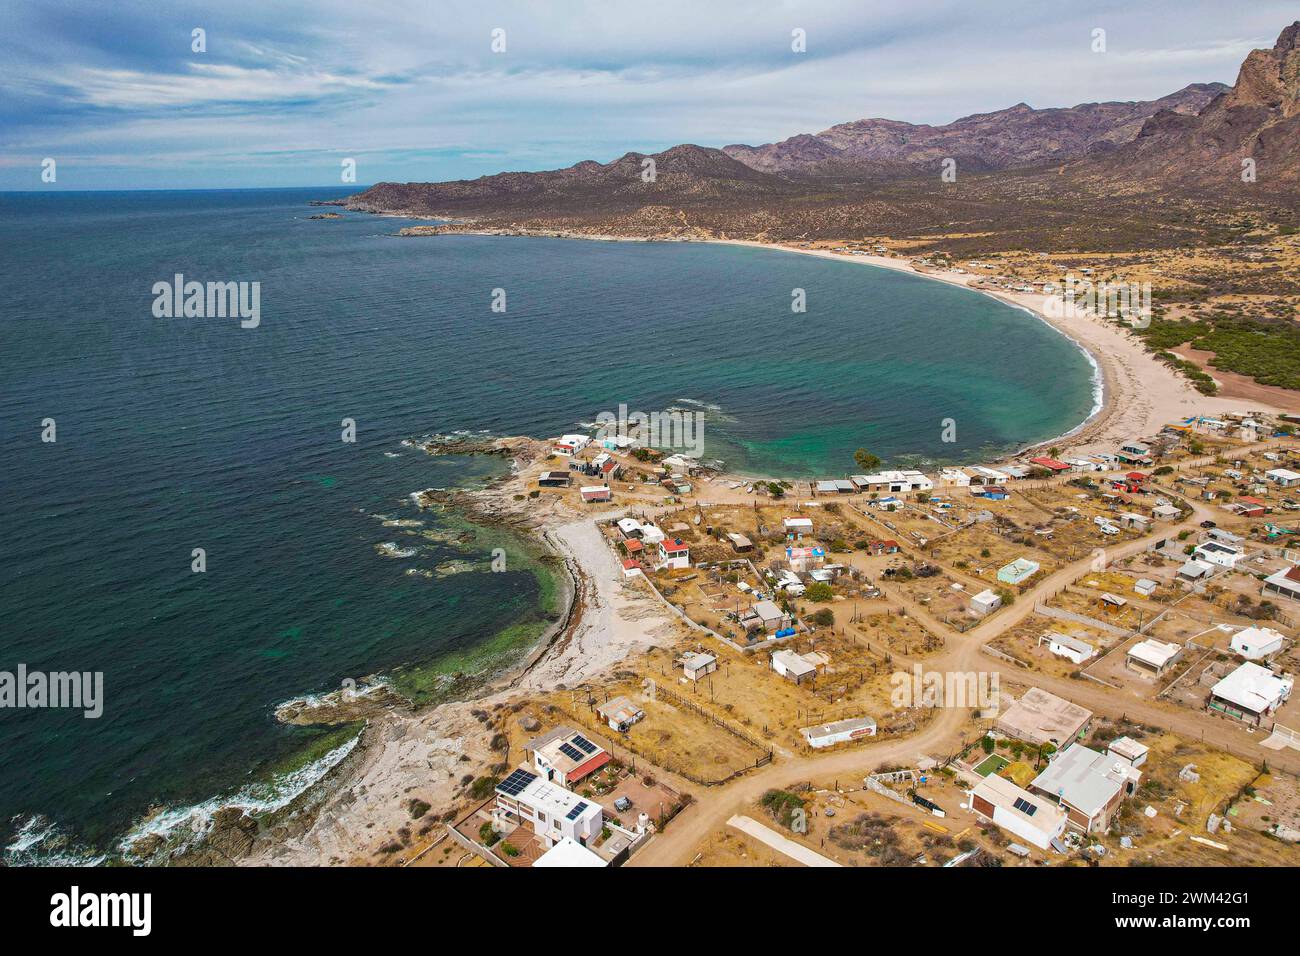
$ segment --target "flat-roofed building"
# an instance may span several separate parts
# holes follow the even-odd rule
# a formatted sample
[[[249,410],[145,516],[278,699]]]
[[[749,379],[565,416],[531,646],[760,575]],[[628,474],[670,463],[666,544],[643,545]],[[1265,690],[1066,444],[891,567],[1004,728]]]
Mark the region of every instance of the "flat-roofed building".
[[[597,712],[613,730],[623,732],[645,717],[644,711],[625,696],[618,696],[596,707]]]
[[[1149,676],[1158,677],[1162,675],[1177,662],[1184,648],[1179,644],[1163,642],[1149,637],[1130,648],[1126,656],[1126,663],[1128,667],[1138,672]]]
[[[526,768],[518,768],[496,787],[496,802],[492,814],[500,829],[505,829],[508,824],[529,825],[548,849],[567,837],[584,846],[600,834],[603,826],[603,809],[601,805],[578,795]]]
[[[809,746],[818,749],[828,747],[843,742],[873,736],[877,733],[877,722],[870,717],[859,717],[846,719],[812,727],[802,728],[800,732]]]
[[[1115,812],[1124,798],[1134,792],[1142,774],[1129,762],[1075,743],[1052,756],[1047,768],[1029,784],[1031,792],[1056,800],[1060,808],[1067,813],[1068,826],[1084,833],[1099,833],[1108,830]]]
[[[525,750],[532,753],[534,769],[546,780],[557,782],[566,787],[571,787],[610,762],[610,755],[604,749],[571,727],[561,726],[528,742],[525,746]]]
[[[695,652],[684,655],[679,661],[683,668],[684,676],[690,680],[695,681],[717,670],[717,660],[715,656],[706,653]]]
[[[1008,735],[1038,746],[1049,743],[1061,747],[1079,738],[1086,730],[1093,716],[1091,711],[1039,688],[1030,688],[999,717],[996,723],[997,729]]]
[[[1230,646],[1234,652],[1247,660],[1258,660],[1266,658],[1281,651],[1286,640],[1280,632],[1266,627],[1253,626],[1244,629],[1233,635]]]
[[[1067,822],[1066,814],[1051,801],[1025,790],[1006,778],[991,773],[969,792],[970,808],[981,818],[1042,849],[1048,849],[1052,843],[1063,835]]]
[[[1097,652],[1093,646],[1073,636],[1053,632],[1042,636],[1039,642],[1046,642],[1051,653],[1057,656],[1066,658],[1077,664],[1081,664],[1095,656]]]
[[[1241,665],[1213,686],[1207,701],[1207,708],[1256,726],[1275,714],[1277,709],[1289,699],[1293,686],[1293,678],[1281,677],[1266,668],[1251,661]]]
[[[1124,760],[1134,767],[1139,767],[1145,762],[1149,753],[1149,748],[1125,735],[1110,742],[1107,753]]]
[[[789,650],[777,650],[771,654],[770,665],[772,670],[798,684],[814,678],[816,674],[816,666],[801,656]]]

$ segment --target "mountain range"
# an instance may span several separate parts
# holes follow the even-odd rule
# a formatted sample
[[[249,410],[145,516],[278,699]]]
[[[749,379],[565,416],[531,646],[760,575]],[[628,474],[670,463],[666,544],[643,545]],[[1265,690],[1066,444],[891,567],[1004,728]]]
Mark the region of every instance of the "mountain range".
[[[551,172],[513,172],[443,183],[380,183],[340,203],[356,210],[468,221],[478,228],[640,236],[792,239],[942,232],[986,237],[971,247],[1116,247],[1167,243],[1171,229],[1187,242],[1206,237],[1217,220],[1247,208],[1292,225],[1300,211],[1300,25],[1299,21],[1284,29],[1273,47],[1249,53],[1233,86],[1199,82],[1153,101],[1090,103],[1067,108],[1035,109],[1024,103],[933,127],[871,117],[760,146],[730,145],[720,149],[684,144],[650,155],[630,152],[607,164],[589,160]],[[956,182],[940,177],[948,159],[955,163]],[[653,159],[654,178],[642,175]]]

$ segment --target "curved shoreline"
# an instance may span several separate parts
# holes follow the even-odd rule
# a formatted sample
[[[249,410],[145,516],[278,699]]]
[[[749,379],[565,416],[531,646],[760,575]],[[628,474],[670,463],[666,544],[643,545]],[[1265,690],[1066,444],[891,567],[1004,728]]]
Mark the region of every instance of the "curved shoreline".
[[[1019,447],[996,458],[993,462],[1004,462],[1021,456],[1031,450],[1054,445],[1080,435],[1091,426],[1101,424],[1113,409],[1114,384],[1108,380],[1106,363],[1066,327],[1055,322],[1046,314],[995,290],[972,287],[967,283],[916,269],[911,264],[876,256],[847,256],[818,250],[793,248],[779,244],[759,243],[743,240],[698,240],[709,243],[787,252],[864,265],[896,272],[903,272],[922,278],[959,286],[973,293],[980,293],[1014,309],[1027,313],[1067,340],[1079,350],[1092,367],[1093,405],[1082,421],[1064,433]]]
[[[1148,437],[1170,422],[1193,414],[1262,411],[1278,412],[1277,408],[1264,402],[1202,395],[1186,380],[1156,360],[1153,354],[1121,327],[1084,316],[1053,316],[1041,308],[1043,295],[972,287],[971,282],[981,277],[949,270],[920,270],[908,259],[866,255],[845,255],[822,249],[807,249],[749,240],[703,239],[697,241],[781,251],[893,270],[982,292],[1006,304],[1024,310],[1060,333],[1092,358],[1101,373],[1102,407],[1068,432],[1050,439],[1028,445],[997,460],[1003,462],[1044,446],[1065,445],[1077,456],[1111,451],[1124,441]]]

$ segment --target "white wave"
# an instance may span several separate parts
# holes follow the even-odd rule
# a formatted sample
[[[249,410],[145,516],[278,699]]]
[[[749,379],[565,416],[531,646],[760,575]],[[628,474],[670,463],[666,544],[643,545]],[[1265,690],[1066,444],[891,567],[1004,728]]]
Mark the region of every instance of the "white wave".
[[[75,843],[52,821],[42,815],[32,815],[18,827],[15,837],[3,851],[2,858],[5,866],[100,866],[108,860],[107,855],[96,853]]]
[[[277,716],[283,709],[293,707],[315,707],[331,703],[347,692],[345,688],[339,688],[334,690],[302,695],[289,699],[276,706],[275,711]],[[351,690],[349,699],[364,698],[380,692],[390,686],[389,678],[381,676],[364,678],[364,682]]]
[[[127,854],[139,840],[156,836],[170,842],[179,841],[178,848],[189,846],[206,835],[217,812],[227,808],[239,809],[250,815],[269,813],[283,808],[321,780],[355,748],[360,738],[360,733],[310,764],[270,781],[247,785],[232,795],[213,798],[193,806],[167,809],[157,813],[133,827],[119,842],[119,849]]]

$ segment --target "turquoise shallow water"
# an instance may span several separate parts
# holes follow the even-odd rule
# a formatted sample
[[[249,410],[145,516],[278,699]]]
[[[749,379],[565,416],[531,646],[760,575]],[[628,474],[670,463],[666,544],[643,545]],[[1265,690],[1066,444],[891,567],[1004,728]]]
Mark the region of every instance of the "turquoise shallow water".
[[[705,452],[744,472],[808,476],[845,474],[859,445],[893,462],[967,460],[1061,433],[1082,421],[1092,406],[1091,366],[1073,345],[1034,318],[980,295],[907,275],[803,256],[716,245],[470,237],[392,238],[401,221],[349,214],[339,221],[311,221],[305,201],[325,191],[258,191],[0,195],[4,345],[0,360],[0,449],[4,463],[0,557],[0,669],[104,670],[108,703],[99,721],[60,711],[0,711],[0,822],[44,815],[81,840],[102,847],[152,805],[185,806],[238,786],[261,765],[299,751],[314,733],[276,726],[271,710],[289,696],[334,688],[341,680],[470,651],[505,628],[539,621],[540,583],[527,568],[427,578],[405,573],[458,558],[485,560],[484,542],[464,548],[404,535],[373,517],[413,518],[405,496],[418,488],[485,481],[500,464],[482,459],[431,459],[399,445],[407,436],[459,429],[552,436],[617,408],[707,407]],[[155,319],[151,287],[178,272],[195,279],[261,282],[261,327],[243,330],[233,319]],[[375,547],[390,540],[419,550],[409,558],[383,557]],[[190,573],[192,548],[207,549],[208,572]],[[357,443],[338,440],[343,417],[358,421]],[[44,417],[58,421],[58,442],[39,442]],[[789,311],[794,287],[807,290],[808,313]],[[957,443],[941,441],[943,419],[957,421]],[[506,313],[490,311],[495,288],[507,293]]]

